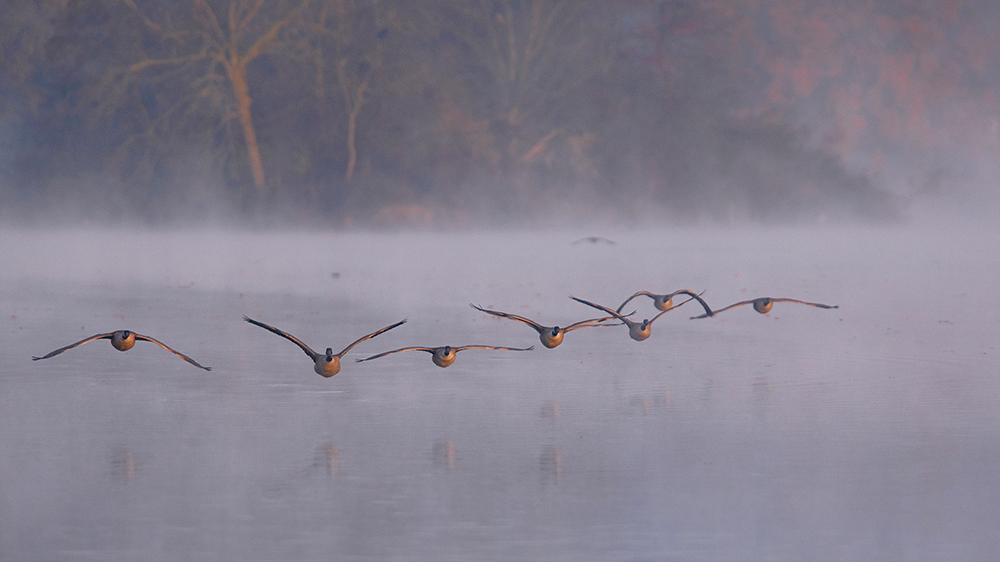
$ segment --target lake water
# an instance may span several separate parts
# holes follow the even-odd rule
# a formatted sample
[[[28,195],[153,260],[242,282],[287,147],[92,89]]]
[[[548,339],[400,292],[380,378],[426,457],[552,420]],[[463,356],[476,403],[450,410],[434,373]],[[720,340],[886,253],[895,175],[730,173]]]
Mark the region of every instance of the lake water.
[[[2,238],[0,384],[0,560],[675,560],[946,561],[995,560],[1000,548],[1000,327],[998,230],[989,228],[883,228],[611,230],[596,232],[428,233],[253,233],[198,231],[5,231]],[[470,302],[562,326],[595,315],[569,294],[615,307],[635,291],[667,292],[684,288],[700,291],[714,308],[755,296],[791,297],[840,305],[835,311],[780,303],[765,317],[744,306],[705,320],[687,319],[700,311],[692,303],[657,320],[650,340],[633,342],[621,326],[573,331],[557,349],[544,349],[531,328],[469,309]],[[323,380],[296,345],[240,320],[244,314],[294,334],[316,349],[341,349],[360,336],[407,317],[408,323],[348,352],[340,375]],[[150,335],[214,369],[202,372],[148,342],[120,354],[102,339],[37,363],[30,358],[94,334],[119,329]],[[398,347],[469,344],[536,346],[531,352],[465,350],[447,370],[435,366],[425,352],[402,353],[359,364],[353,360]],[[631,302],[639,318],[653,316],[652,300]],[[571,242],[593,233],[615,240],[615,245]]]

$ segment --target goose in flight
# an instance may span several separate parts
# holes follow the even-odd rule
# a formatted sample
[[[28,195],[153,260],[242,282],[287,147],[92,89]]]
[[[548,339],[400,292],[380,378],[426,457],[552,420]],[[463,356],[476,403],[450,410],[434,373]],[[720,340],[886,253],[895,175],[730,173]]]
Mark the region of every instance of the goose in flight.
[[[353,347],[360,343],[406,323],[406,319],[364,336],[353,342],[337,354],[333,354],[332,348],[327,348],[325,352],[321,354],[317,353],[297,338],[281,330],[250,318],[244,315],[243,319],[248,322],[285,338],[299,346],[314,363],[314,372],[326,378],[332,377],[340,371],[340,359]]]
[[[737,307],[748,304],[752,304],[754,309],[761,314],[766,314],[772,310],[774,302],[787,302],[800,304],[827,309],[834,309],[839,308],[838,305],[829,305],[804,301],[795,299],[787,298],[760,297],[758,298],[738,302],[713,312],[697,316],[691,317],[691,319],[701,319]]]
[[[584,242],[597,245],[595,244],[615,245],[616,243],[612,240],[603,237],[597,236],[587,236],[576,240],[571,243],[574,245],[578,245]]]
[[[41,357],[31,357],[35,361],[49,358],[92,341],[102,339],[109,339],[113,347],[122,352],[127,351],[133,347],[137,341],[148,341],[156,344],[191,364],[207,371],[211,371],[211,367],[207,367],[203,366],[191,358],[169,347],[156,339],[127,330],[118,330],[110,333],[98,334],[61,348],[55,350]]]
[[[610,314],[628,326],[630,337],[636,341],[643,341],[651,336],[651,326],[654,321],[667,312],[681,306],[680,304],[662,311],[651,319],[645,319],[641,322],[633,321],[617,312],[601,305],[595,304],[585,300],[571,296],[573,300],[592,307]]]
[[[535,346],[530,346],[527,348],[520,348],[497,346],[473,345],[455,347],[450,346],[432,347],[408,347],[385,352],[361,359],[357,359],[357,362],[361,362],[375,359],[396,353],[408,351],[422,351],[430,353],[432,361],[438,366],[444,368],[450,366],[455,362],[458,352],[469,349],[503,350],[514,351],[531,351]]]
[[[542,344],[547,348],[554,348],[561,344],[564,338],[565,333],[576,329],[585,327],[602,326],[601,322],[616,319],[615,315],[602,318],[591,319],[578,322],[565,327],[554,326],[550,327],[541,325],[531,320],[518,315],[486,309],[470,303],[471,307],[485,313],[503,318],[507,318],[521,322],[531,327],[539,334],[539,338]],[[608,326],[608,324],[603,324],[603,326]]]
[[[688,295],[693,299],[698,301],[704,308],[706,316],[713,316],[713,312],[706,302],[702,299],[700,295],[688,290],[680,290],[667,294],[656,294],[645,291],[641,291],[637,292],[624,301],[616,310],[619,314],[627,303],[639,296],[647,296],[653,299],[656,309],[662,311],[666,311],[673,308],[673,297],[679,294]]]

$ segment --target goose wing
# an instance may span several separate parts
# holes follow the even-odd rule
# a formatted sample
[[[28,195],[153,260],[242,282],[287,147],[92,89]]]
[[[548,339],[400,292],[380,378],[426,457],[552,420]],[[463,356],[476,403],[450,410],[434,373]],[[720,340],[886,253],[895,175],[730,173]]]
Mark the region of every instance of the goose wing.
[[[610,309],[604,306],[593,303],[570,295],[570,298],[576,301],[602,311],[618,319],[623,321],[623,322],[627,320],[625,316],[616,311]]]
[[[161,342],[153,338],[135,333],[133,332],[137,340],[142,340],[151,342],[158,345],[164,349],[172,353],[180,358],[197,367],[211,372],[211,367],[207,367],[203,366],[196,361],[189,357],[173,349]]]
[[[619,319],[615,316],[607,316],[609,317],[598,318],[580,321],[561,329],[565,332],[571,331],[583,327],[606,326],[617,326],[621,324],[600,324],[603,322],[610,320],[614,320]]]
[[[678,308],[684,304],[693,300],[698,297],[693,298],[689,298],[667,309],[660,312],[651,319],[650,319],[648,323],[651,324],[665,313],[669,312]],[[679,294],[687,294],[690,292],[686,291],[679,291],[671,295],[671,298]],[[710,308],[707,312],[711,313]]]
[[[344,354],[352,348],[361,342],[379,335],[387,331],[402,325],[407,322],[407,318],[403,320],[362,337],[353,342],[341,351],[336,357],[343,357]]]
[[[840,307],[837,305],[829,305],[818,303],[804,301],[795,299],[787,298],[771,298],[772,302],[787,302],[801,304],[827,309],[835,309]]]
[[[534,349],[533,345],[526,348],[520,348],[501,346],[475,345],[466,345],[468,346],[451,347],[456,353],[463,350],[472,349],[502,350],[517,351],[529,351]]]
[[[245,321],[265,329],[275,334],[285,338],[291,341],[297,345],[309,356],[311,360],[315,361],[318,355],[308,346],[297,338],[281,330],[250,318],[244,315],[243,318]]]
[[[436,348],[426,347],[407,347],[381,353],[364,358],[355,360],[358,362],[362,362],[379,358],[396,353],[408,351],[424,351],[433,354]]]
[[[39,357],[32,356],[32,360],[36,360],[46,359],[62,353],[68,350],[82,345],[98,339],[111,339],[113,332],[112,333],[98,334],[92,336],[55,350],[43,356]]]
[[[616,310],[616,312],[620,313],[628,302],[639,296],[648,296],[651,298],[655,299],[657,295],[655,295],[647,291],[639,291],[634,294],[624,301]]]
[[[660,317],[668,312],[669,312],[678,308],[682,305],[690,301],[695,299],[688,299],[669,308],[660,312],[647,322],[651,324],[654,322]]]
[[[708,317],[730,309],[749,304],[753,304],[757,299],[751,299],[738,302],[717,310],[713,311],[711,315],[706,313],[701,315],[691,317],[691,319],[699,319]]]
[[[482,312],[499,317],[515,320],[526,324],[530,326],[538,332],[541,333],[550,328],[541,325],[529,319],[518,315],[486,309],[470,303],[470,306]]]
[[[704,317],[709,317],[714,316],[715,312],[713,312],[709,305],[701,298],[701,294],[697,294],[689,290],[680,290],[670,294],[673,296],[680,294],[684,294],[692,297],[687,300],[697,300],[703,307],[705,311]],[[676,306],[678,306],[685,303],[681,303]],[[675,306],[668,310],[675,308],[677,307]]]

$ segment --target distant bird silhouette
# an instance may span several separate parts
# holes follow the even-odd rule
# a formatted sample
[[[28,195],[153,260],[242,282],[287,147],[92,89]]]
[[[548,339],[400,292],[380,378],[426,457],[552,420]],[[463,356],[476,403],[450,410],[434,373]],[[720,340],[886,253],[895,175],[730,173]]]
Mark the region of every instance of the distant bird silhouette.
[[[573,300],[605,312],[612,315],[623,322],[629,329],[629,334],[632,339],[636,341],[643,341],[651,336],[651,327],[653,322],[665,313],[677,308],[682,305],[675,306],[662,311],[651,319],[646,319],[641,322],[633,321],[618,312],[597,304],[578,298],[571,296]]]
[[[688,290],[680,290],[667,294],[656,294],[645,291],[641,291],[637,292],[624,301],[616,310],[619,314],[627,303],[639,296],[647,296],[653,299],[655,307],[661,311],[666,311],[673,308],[673,297],[679,294],[687,295],[701,304],[706,312],[706,316],[712,316],[714,313],[706,302],[702,299],[700,295]]]
[[[353,342],[337,354],[333,354],[332,348],[327,348],[324,354],[318,354],[297,338],[281,330],[250,318],[243,315],[245,321],[265,329],[289,340],[299,346],[314,363],[314,372],[326,378],[332,377],[340,371],[340,359],[353,347],[360,343],[406,323],[406,319],[364,336]]]
[[[82,345],[95,340],[103,339],[107,339],[111,340],[111,345],[116,349],[123,352],[132,348],[135,344],[137,340],[142,341],[148,341],[156,344],[191,364],[207,371],[211,371],[211,368],[203,366],[191,358],[173,349],[159,341],[150,337],[141,335],[128,330],[118,330],[110,333],[98,334],[77,342],[53,351],[41,357],[32,357],[33,360],[37,360],[46,359],[62,353],[68,350]]]
[[[788,298],[781,298],[761,297],[735,303],[721,309],[716,310],[711,314],[707,314],[691,317],[691,319],[699,319],[708,317],[730,309],[748,304],[752,304],[754,309],[761,314],[765,314],[771,311],[774,303],[779,302],[787,302],[807,305],[819,308],[830,309],[840,308],[836,305],[829,305],[818,303],[809,302]]]
[[[577,245],[585,242],[595,244],[615,245],[616,243],[609,239],[603,237],[595,236],[588,236],[576,240],[572,242],[573,245]]]
[[[486,309],[470,303],[470,306],[480,311],[488,314],[521,322],[531,327],[539,334],[539,338],[542,344],[547,348],[554,348],[561,344],[564,338],[565,333],[580,328],[587,327],[602,326],[601,322],[615,319],[615,316],[611,316],[581,321],[562,328],[557,326],[550,327],[541,325],[531,320],[518,315]]]
[[[396,353],[408,351],[423,351],[432,354],[432,361],[438,366],[444,368],[450,366],[455,362],[458,352],[469,349],[503,350],[514,351],[531,351],[535,346],[530,346],[527,348],[520,348],[497,346],[473,345],[454,347],[450,346],[434,347],[408,347],[385,352],[365,358],[356,360],[359,362],[368,361]]]

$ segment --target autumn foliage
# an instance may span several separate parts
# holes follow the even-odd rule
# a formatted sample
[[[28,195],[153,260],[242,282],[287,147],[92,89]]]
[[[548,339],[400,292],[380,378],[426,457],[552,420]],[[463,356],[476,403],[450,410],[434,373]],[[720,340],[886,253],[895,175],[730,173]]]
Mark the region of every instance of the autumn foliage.
[[[890,220],[924,191],[947,189],[950,177],[997,152],[999,11],[986,1],[766,0],[284,0],[11,0],[0,8],[0,211],[10,218],[50,214],[84,220],[200,221],[218,217],[335,225],[537,223],[584,218],[609,221],[809,221],[847,217]]]

